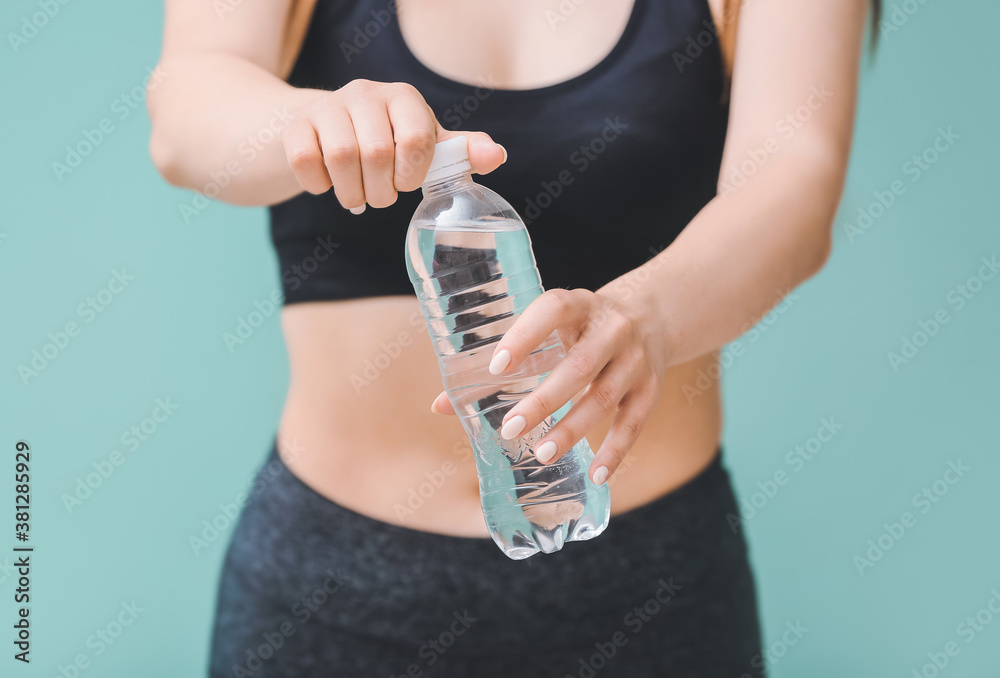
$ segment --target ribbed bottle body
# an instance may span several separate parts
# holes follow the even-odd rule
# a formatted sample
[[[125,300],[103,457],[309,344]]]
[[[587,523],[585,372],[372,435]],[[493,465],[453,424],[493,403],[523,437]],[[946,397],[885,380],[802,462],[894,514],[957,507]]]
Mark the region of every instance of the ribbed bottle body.
[[[495,193],[470,181],[459,182],[452,191],[428,192],[411,222],[406,245],[406,263],[440,364],[444,386],[475,451],[483,511],[488,528],[499,547],[512,559],[522,559],[540,551],[550,553],[560,549],[566,541],[591,539],[601,533],[607,525],[610,505],[608,487],[593,485],[587,473],[594,454],[584,438],[552,465],[537,463],[533,449],[541,437],[570,409],[568,404],[519,438],[504,441],[499,433],[505,412],[537,387],[566,352],[555,331],[517,368],[500,376],[490,375],[488,366],[496,344],[520,314],[543,291],[527,231],[513,209]]]

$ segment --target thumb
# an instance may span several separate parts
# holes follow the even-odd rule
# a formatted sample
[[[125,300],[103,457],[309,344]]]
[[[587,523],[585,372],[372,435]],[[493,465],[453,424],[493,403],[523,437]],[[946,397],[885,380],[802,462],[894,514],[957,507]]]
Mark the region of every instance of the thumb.
[[[464,135],[467,139],[469,158],[474,173],[481,174],[487,174],[495,170],[507,160],[507,152],[502,146],[493,141],[489,135],[483,132],[462,132],[445,130],[438,122],[437,143]]]

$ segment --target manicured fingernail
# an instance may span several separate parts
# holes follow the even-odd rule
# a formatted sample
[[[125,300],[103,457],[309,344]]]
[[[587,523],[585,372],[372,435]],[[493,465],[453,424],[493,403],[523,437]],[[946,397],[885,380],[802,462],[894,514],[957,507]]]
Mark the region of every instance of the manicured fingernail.
[[[608,468],[605,466],[600,466],[593,474],[593,482],[597,485],[602,485],[607,479],[609,472]]]
[[[491,361],[488,368],[491,375],[499,375],[509,365],[511,358],[510,350],[503,349],[494,356]]]
[[[502,438],[507,440],[515,438],[521,433],[525,426],[526,422],[525,418],[521,415],[517,415],[506,422],[502,427],[500,432]]]
[[[431,404],[431,405],[430,409],[432,413],[437,414],[441,414],[440,410],[437,407],[437,399],[435,399]]]
[[[549,462],[555,455],[557,450],[556,444],[552,441],[546,441],[539,446],[535,451],[536,458],[539,462],[544,464]]]
[[[366,205],[364,204],[360,206],[355,208],[350,208],[350,212],[355,215],[359,215],[363,213],[366,209]]]
[[[508,153],[505,148],[501,145],[497,144],[501,149],[503,153],[503,159],[501,164],[506,163],[506,162],[508,158]]]

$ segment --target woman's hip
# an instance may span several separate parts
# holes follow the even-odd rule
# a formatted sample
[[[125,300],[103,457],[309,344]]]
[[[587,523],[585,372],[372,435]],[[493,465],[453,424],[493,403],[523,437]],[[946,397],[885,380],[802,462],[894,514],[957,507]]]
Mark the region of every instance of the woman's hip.
[[[705,669],[705,663],[746,670],[759,645],[754,588],[742,535],[731,527],[727,517],[737,513],[729,479],[718,454],[704,470],[682,486],[647,505],[613,517],[605,533],[592,541],[567,544],[560,552],[515,562],[506,558],[490,539],[458,537],[419,531],[382,522],[344,508],[315,492],[290,472],[273,450],[259,477],[262,488],[244,510],[226,557],[219,593],[212,666],[227,675],[256,656],[262,667],[249,676],[279,675],[297,661],[328,661],[345,665],[368,661],[402,676],[415,664],[424,676],[448,666],[476,666],[477,677],[501,666],[524,675],[551,675],[554,666],[568,675],[587,675],[586,666],[607,664],[600,674],[640,676],[642,667]]]

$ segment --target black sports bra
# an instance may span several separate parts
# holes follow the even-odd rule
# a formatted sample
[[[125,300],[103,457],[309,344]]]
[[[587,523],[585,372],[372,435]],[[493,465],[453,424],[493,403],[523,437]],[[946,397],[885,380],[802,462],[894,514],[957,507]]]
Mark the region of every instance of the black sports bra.
[[[639,266],[671,243],[698,211],[715,196],[728,117],[723,63],[707,0],[636,0],[624,33],[612,51],[591,70],[558,84],[530,90],[498,90],[455,82],[428,69],[409,51],[386,0],[319,0],[289,82],[296,86],[333,90],[359,78],[385,82],[406,82],[416,86],[446,129],[485,131],[508,150],[509,160],[493,173],[475,178],[511,203],[526,222],[544,287],[595,289]],[[353,215],[341,207],[332,190],[322,195],[302,194],[270,208],[272,238],[278,255],[285,303],[414,294],[404,265],[403,243],[410,218],[421,198],[420,191],[401,193],[393,206]]]

